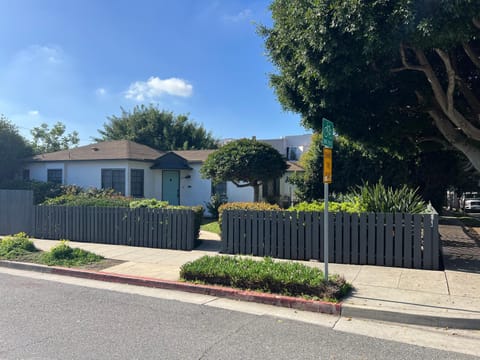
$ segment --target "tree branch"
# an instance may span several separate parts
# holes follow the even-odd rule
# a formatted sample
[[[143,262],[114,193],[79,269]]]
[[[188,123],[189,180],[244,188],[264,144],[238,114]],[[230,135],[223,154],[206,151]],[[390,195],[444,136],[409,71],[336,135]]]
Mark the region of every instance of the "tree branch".
[[[401,43],[400,46],[400,51],[401,61],[403,65],[403,67],[391,69],[391,73],[392,71],[393,73],[402,71],[407,70],[424,71],[424,69],[422,66],[418,66],[410,64],[407,59],[406,50],[407,46],[403,43]]]
[[[445,66],[447,74],[448,79],[447,96],[447,112],[451,114],[454,109],[454,101],[453,96],[455,88],[455,82],[456,75],[451,63],[449,54],[441,49],[436,48],[435,51],[439,56],[442,60]]]
[[[416,143],[418,144],[428,142],[435,142],[440,144],[446,149],[453,149],[452,145],[447,141],[443,139],[436,137],[432,137],[434,136],[430,137],[424,137],[417,139]]]
[[[476,67],[480,69],[480,59],[468,43],[462,43],[462,46],[465,52],[469,58]]]

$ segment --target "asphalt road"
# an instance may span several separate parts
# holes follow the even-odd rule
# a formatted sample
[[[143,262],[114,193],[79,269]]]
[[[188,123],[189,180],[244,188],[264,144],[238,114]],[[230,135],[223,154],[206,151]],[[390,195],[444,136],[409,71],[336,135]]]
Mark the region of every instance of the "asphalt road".
[[[4,274],[0,274],[0,359],[230,359],[447,359],[474,359],[474,357],[335,331],[330,328],[265,316],[260,316],[174,301],[71,285]]]

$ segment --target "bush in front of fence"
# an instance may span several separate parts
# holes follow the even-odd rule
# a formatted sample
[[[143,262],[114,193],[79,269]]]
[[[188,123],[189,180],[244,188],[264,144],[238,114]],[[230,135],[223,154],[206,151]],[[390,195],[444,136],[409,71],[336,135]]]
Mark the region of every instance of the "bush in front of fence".
[[[68,244],[68,240],[62,240],[59,244],[50,249],[50,251],[42,253],[39,259],[39,262],[47,265],[54,266],[65,266],[69,267],[76,266],[80,266],[94,263],[100,261],[104,259],[104,257],[82,249],[78,248],[71,248]]]
[[[22,232],[17,234],[10,236],[5,237],[0,240],[0,257],[6,259],[12,259],[34,252],[38,251],[32,242],[25,233]]]
[[[222,215],[223,211],[228,210],[244,210],[267,211],[276,211],[283,210],[276,204],[271,204],[264,202],[229,202],[231,203],[226,203],[220,206],[218,212],[219,210],[219,224],[221,229],[222,221]]]
[[[348,293],[351,288],[350,284],[346,282],[344,278],[334,275],[330,277],[329,282],[325,281],[323,272],[317,268],[309,267],[299,263],[291,262],[275,262],[270,257],[259,261],[247,258],[223,256],[205,256],[201,258],[183,265],[180,272],[181,278],[188,281],[227,286],[236,288],[254,290],[291,296],[302,296],[331,301],[338,301]]]
[[[355,213],[359,213],[366,212],[365,206],[362,206],[358,200],[351,202],[337,202],[329,201],[328,212],[338,212]],[[324,202],[314,201],[312,202],[302,202],[290,207],[287,211],[308,212],[324,212]]]

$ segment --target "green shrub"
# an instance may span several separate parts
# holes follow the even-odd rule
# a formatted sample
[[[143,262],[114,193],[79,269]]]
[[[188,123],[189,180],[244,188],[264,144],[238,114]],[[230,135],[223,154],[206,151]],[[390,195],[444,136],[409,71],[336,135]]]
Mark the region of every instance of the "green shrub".
[[[329,212],[336,212],[357,213],[361,213],[367,211],[360,203],[358,197],[352,202],[339,202],[329,201]],[[289,211],[306,212],[324,212],[324,202],[314,201],[310,203],[306,202],[302,202],[293,206],[288,209]]]
[[[227,202],[227,201],[226,197],[222,196],[219,194],[215,194],[210,198],[210,202],[206,203],[206,207],[209,213],[211,214],[213,218],[218,219],[219,215],[219,210],[220,206],[221,206]]]
[[[161,201],[153,198],[151,199],[146,199],[131,201],[129,205],[131,209],[132,208],[167,208],[170,204],[166,201]]]
[[[22,232],[17,234],[3,238],[0,242],[0,256],[7,259],[11,259],[16,257],[22,255],[29,253],[38,251],[32,242],[25,233]]]
[[[391,187],[384,187],[381,179],[377,184],[371,185],[368,182],[354,190],[349,195],[351,199],[358,198],[361,205],[367,212],[390,213],[394,213],[398,212],[415,214],[418,213],[423,213],[427,211],[427,205],[418,193],[418,189],[412,189],[405,185],[398,189],[394,189]]]
[[[329,282],[325,281],[323,272],[319,269],[310,267],[294,262],[275,262],[270,258],[265,258],[261,261],[246,258],[223,256],[205,256],[201,258],[183,265],[180,274],[181,278],[190,281],[221,285],[244,289],[257,290],[293,296],[308,296],[331,300],[338,300],[345,295],[351,287],[342,277],[332,276]]]
[[[222,221],[222,212],[225,210],[245,210],[268,211],[277,211],[282,209],[276,204],[271,204],[263,202],[233,202],[224,204],[219,207],[219,224],[221,229]]]
[[[104,259],[103,257],[79,248],[72,248],[68,245],[68,241],[62,240],[59,244],[55,246],[49,251],[42,254],[39,261],[47,265],[72,266],[87,265]]]
[[[47,199],[42,205],[70,206],[81,206],[104,207],[129,207],[129,205],[132,200],[131,198],[119,195],[99,194],[97,193],[91,194],[87,192],[83,192],[78,194],[65,194],[51,199]]]

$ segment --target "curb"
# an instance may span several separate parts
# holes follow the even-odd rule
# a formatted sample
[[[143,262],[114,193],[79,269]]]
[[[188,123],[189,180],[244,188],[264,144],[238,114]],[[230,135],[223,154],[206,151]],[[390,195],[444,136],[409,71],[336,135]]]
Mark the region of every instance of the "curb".
[[[478,318],[438,316],[406,312],[399,312],[369,307],[364,307],[347,304],[343,304],[342,307],[341,316],[357,318],[361,318],[386,322],[392,322],[412,325],[427,326],[431,327],[448,328],[471,330],[476,330],[480,329],[480,317]]]
[[[230,288],[210,285],[203,285],[176,281],[155,279],[155,278],[133,276],[104,272],[42,265],[4,260],[0,260],[0,267],[10,268],[20,270],[34,271],[44,273],[69,276],[80,278],[125,284],[155,288],[182,291],[226,298],[237,300],[246,301],[291,308],[299,310],[322,313],[341,316],[342,310],[342,303],[333,303],[265,293]]]

